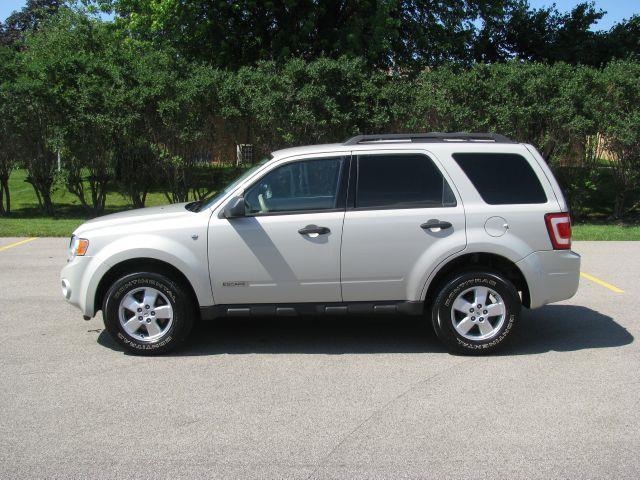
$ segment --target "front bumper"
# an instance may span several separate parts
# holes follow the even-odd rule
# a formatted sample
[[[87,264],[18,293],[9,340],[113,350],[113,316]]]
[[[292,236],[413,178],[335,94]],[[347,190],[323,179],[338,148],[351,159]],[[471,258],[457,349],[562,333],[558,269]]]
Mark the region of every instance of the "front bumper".
[[[86,256],[76,256],[73,260],[69,261],[65,267],[61,270],[60,278],[62,294],[67,301],[72,305],[80,309],[85,317],[92,317],[94,314],[94,304],[88,305],[86,292],[87,292],[86,276],[87,268],[91,261],[92,257]]]
[[[526,278],[529,289],[530,301],[530,308],[536,308],[551,303],[571,298],[576,292],[579,286],[580,264],[580,255],[570,250],[533,251],[532,253],[516,263]]]

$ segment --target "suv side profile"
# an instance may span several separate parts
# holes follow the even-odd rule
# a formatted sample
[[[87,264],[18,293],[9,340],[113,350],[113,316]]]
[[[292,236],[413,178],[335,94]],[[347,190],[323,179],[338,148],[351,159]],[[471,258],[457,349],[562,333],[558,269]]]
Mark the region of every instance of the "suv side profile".
[[[495,134],[433,133],[423,134],[359,135],[342,143],[283,149],[249,170],[215,196],[195,202],[134,210],[100,217],[82,224],[72,235],[68,262],[61,272],[62,294],[89,319],[102,309],[106,329],[125,350],[145,354],[164,353],[185,341],[196,318],[305,315],[392,314],[424,315],[431,322],[438,338],[452,351],[473,354],[490,353],[504,344],[517,324],[522,306],[533,308],[572,297],[578,289],[580,256],[571,251],[571,227],[567,204],[552,173],[535,148]]]

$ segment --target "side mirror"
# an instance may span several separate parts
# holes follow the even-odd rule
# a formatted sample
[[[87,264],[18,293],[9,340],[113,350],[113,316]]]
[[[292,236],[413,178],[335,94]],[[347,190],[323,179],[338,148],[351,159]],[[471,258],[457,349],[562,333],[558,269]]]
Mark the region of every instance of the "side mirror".
[[[221,212],[220,217],[229,219],[231,218],[244,217],[246,212],[244,199],[241,195],[237,197],[232,197],[227,203]]]

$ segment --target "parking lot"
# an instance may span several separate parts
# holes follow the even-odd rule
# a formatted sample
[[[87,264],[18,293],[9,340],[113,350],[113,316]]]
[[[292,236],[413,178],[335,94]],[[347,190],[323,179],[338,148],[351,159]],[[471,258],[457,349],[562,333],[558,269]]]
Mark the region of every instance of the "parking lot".
[[[640,242],[576,242],[573,249],[582,254],[584,278],[575,298],[525,314],[514,341],[500,355],[488,357],[453,356],[445,352],[425,323],[410,317],[368,318],[232,319],[200,325],[187,348],[166,357],[139,357],[123,354],[104,332],[101,316],[87,322],[60,295],[58,276],[66,257],[67,238],[0,239],[0,324],[3,333],[0,354],[0,478],[437,478],[639,478],[640,470],[640,390],[639,305]]]

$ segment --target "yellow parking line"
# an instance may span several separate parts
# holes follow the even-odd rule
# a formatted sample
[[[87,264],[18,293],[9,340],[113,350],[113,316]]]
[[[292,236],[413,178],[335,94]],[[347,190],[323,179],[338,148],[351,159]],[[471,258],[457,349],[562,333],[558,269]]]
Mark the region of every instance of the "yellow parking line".
[[[39,237],[31,237],[26,239],[25,239],[8,245],[0,247],[0,251],[6,250],[20,245],[25,244],[32,241],[37,239]]]
[[[624,293],[624,291],[598,278],[583,272],[579,272],[582,277],[592,281],[614,292],[619,293]]]

